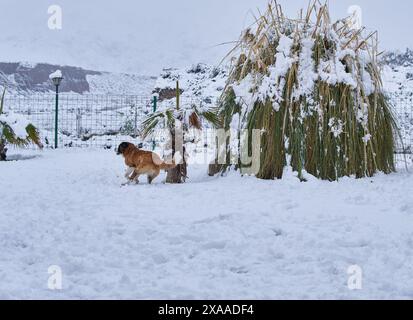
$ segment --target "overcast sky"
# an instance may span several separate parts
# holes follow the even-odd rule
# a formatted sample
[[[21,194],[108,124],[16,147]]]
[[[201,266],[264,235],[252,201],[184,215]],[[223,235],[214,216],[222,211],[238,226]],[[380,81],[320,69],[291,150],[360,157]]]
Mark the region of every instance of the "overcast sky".
[[[180,67],[199,62],[219,63],[220,59],[231,47],[216,45],[236,40],[241,30],[251,22],[251,13],[264,8],[268,0],[104,0],[0,0],[0,60],[15,61],[46,62],[75,65],[100,70],[156,74],[164,67]],[[380,36],[382,49],[404,49],[413,46],[413,37],[408,35],[413,26],[411,15],[413,11],[413,2],[406,0],[329,0],[333,18],[345,17],[350,5],[359,5],[363,11],[363,23],[370,29],[378,29]],[[63,29],[59,31],[48,30],[48,7],[53,4],[61,5],[63,13]],[[285,12],[295,17],[300,8],[307,6],[308,0],[279,0]]]

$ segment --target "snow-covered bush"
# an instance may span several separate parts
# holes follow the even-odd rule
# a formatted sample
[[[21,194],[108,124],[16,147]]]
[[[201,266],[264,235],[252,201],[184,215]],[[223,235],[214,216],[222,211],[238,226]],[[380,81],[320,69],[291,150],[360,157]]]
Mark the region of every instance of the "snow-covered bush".
[[[5,91],[4,90],[0,103],[0,161],[6,160],[7,145],[21,146],[25,146],[31,143],[35,144],[41,148],[43,147],[42,142],[41,144],[39,133],[35,126],[26,119],[21,115],[10,112],[5,113],[3,108],[4,104]]]
[[[378,62],[377,33],[366,34],[364,29],[356,29],[351,23],[351,17],[331,23],[328,6],[314,1],[306,13],[302,13],[298,19],[290,19],[285,16],[280,6],[274,2],[270,3],[266,12],[257,19],[256,25],[244,31],[236,47],[230,53],[233,63],[226,89],[221,98],[220,113],[227,130],[235,117],[243,119],[241,127],[250,130],[260,129],[262,133],[259,178],[267,179],[282,178],[285,166],[290,166],[301,175],[305,171],[322,179],[335,180],[340,177],[353,175],[359,177],[371,176],[378,171],[389,173],[395,171],[394,162],[395,136],[396,128],[390,107],[381,87],[381,73]]]

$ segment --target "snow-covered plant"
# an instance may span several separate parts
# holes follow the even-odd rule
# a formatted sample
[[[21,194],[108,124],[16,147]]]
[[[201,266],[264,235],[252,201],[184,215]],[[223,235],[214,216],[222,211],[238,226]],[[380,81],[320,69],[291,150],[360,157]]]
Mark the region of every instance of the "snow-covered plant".
[[[244,31],[237,45],[228,55],[233,63],[226,89],[221,98],[220,113],[224,123],[229,124],[235,115],[243,120],[242,127],[251,130],[262,129],[259,178],[267,179],[282,178],[285,166],[289,165],[301,175],[304,170],[321,179],[335,180],[340,177],[354,175],[358,177],[370,176],[379,171],[389,173],[395,170],[394,161],[395,137],[396,128],[391,109],[383,92],[381,82],[381,72],[378,60],[378,42],[377,33],[366,33],[365,29],[356,29],[351,22],[351,17],[331,22],[328,5],[322,5],[316,0],[310,4],[307,12],[294,19],[287,18],[276,1],[270,2],[266,12],[256,20],[256,24]]]
[[[0,102],[0,161],[6,160],[7,145],[17,146],[19,147],[26,146],[32,143],[37,145],[38,147],[42,148],[43,146],[40,140],[39,133],[35,126],[26,119],[21,115],[15,114],[11,112],[5,113],[4,110],[4,105],[5,91],[4,89]]]
[[[202,108],[194,103],[185,104],[181,105],[180,100],[180,91],[179,84],[177,81],[176,94],[176,98],[170,100],[166,100],[160,103],[158,111],[150,115],[142,122],[141,129],[143,139],[151,138],[158,130],[168,130],[170,138],[170,154],[175,160],[175,155],[180,152],[179,147],[175,145],[177,141],[182,141],[184,154],[179,154],[182,161],[176,168],[168,170],[166,181],[168,183],[184,183],[187,177],[187,166],[185,152],[185,144],[189,142],[187,137],[191,128],[202,130],[204,120],[214,125],[218,125],[219,120],[216,114],[210,110]]]
[[[122,125],[120,129],[120,133],[123,135],[136,136],[137,134],[137,122],[138,120],[137,109],[136,105],[132,103],[129,108],[126,112],[125,118],[126,118]]]

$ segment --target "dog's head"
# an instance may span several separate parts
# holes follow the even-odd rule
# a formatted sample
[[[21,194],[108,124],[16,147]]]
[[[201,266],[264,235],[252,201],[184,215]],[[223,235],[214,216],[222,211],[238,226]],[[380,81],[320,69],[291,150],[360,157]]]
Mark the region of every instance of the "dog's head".
[[[117,149],[117,155],[123,155],[126,150],[131,146],[133,145],[130,143],[124,142],[122,143],[121,143]]]
[[[139,145],[135,146],[134,144],[126,142],[124,142],[120,144],[116,151],[117,153],[117,155],[123,155],[128,148],[133,147],[139,149],[143,147],[143,145],[141,142]]]

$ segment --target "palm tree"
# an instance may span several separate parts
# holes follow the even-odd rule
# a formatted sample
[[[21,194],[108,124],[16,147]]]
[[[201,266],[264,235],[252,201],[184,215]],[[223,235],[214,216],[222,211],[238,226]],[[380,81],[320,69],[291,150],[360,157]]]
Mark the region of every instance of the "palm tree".
[[[166,129],[169,131],[171,140],[170,142],[173,160],[180,150],[177,149],[183,149],[183,154],[179,156],[182,160],[176,167],[167,171],[167,175],[166,182],[178,184],[186,182],[187,176],[187,165],[185,141],[182,142],[183,146],[181,147],[176,145],[176,137],[182,136],[189,131],[191,127],[202,131],[202,120],[205,120],[214,125],[218,125],[219,119],[217,115],[210,110],[203,111],[198,108],[195,104],[191,104],[184,108],[181,108],[180,103],[180,95],[179,82],[177,82],[176,93],[176,106],[165,107],[164,109],[153,114],[146,118],[142,123],[142,138],[145,139],[152,135],[157,129]]]
[[[6,145],[11,145],[19,147],[23,147],[28,145],[32,143],[36,145],[40,148],[43,148],[37,128],[32,124],[26,121],[19,116],[13,116],[4,114],[3,111],[5,94],[6,90],[4,90],[0,101],[0,161],[5,161],[7,157],[6,158],[7,149]],[[24,126],[25,134],[18,133],[16,129],[17,126]]]

